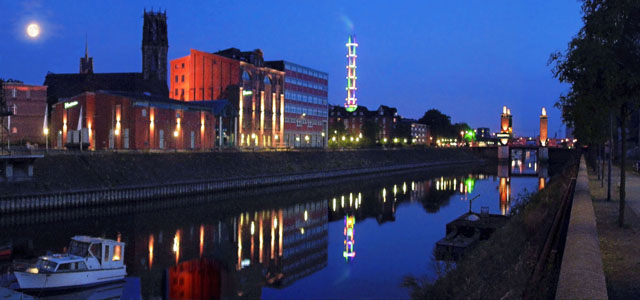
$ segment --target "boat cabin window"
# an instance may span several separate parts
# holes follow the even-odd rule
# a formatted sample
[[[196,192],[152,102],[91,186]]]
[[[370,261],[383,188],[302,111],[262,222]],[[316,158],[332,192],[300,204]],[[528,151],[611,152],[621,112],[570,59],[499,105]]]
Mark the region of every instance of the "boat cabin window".
[[[39,259],[36,264],[36,267],[40,270],[52,272],[54,272],[57,266],[57,263],[48,260],[40,259]]]
[[[64,263],[60,264],[57,270],[58,272],[62,272],[73,271],[75,270],[75,263]]]
[[[102,259],[102,251],[101,244],[92,244],[89,250],[99,261]]]
[[[114,247],[112,261],[120,261],[121,259],[121,245],[114,245]]]
[[[79,242],[79,241],[72,240],[70,243],[68,254],[69,254],[82,257],[86,257],[88,253],[89,245],[88,243]]]
[[[105,245],[104,258],[104,260],[105,262],[109,261],[110,252],[109,245]]]
[[[80,270],[86,270],[88,269],[85,262],[83,261],[77,263],[77,269]]]

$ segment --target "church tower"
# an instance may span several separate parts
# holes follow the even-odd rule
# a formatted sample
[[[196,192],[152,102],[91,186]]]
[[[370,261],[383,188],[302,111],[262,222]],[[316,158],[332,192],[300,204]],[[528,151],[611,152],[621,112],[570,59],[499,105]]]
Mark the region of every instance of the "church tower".
[[[79,73],[82,74],[93,74],[93,58],[89,57],[88,50],[88,42],[86,38],[85,40],[85,56],[80,58],[80,62]]]
[[[167,77],[167,64],[168,42],[166,16],[166,12],[147,12],[145,9],[144,14],[143,36],[142,45],[142,71],[144,80],[159,80],[166,83]]]

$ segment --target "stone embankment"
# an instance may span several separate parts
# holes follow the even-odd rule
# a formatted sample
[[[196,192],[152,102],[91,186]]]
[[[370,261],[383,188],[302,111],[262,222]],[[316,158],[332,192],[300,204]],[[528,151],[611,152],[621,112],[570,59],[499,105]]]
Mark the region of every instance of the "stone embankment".
[[[580,166],[577,178],[566,241],[556,293],[556,299],[608,299],[601,252],[597,233],[596,222],[589,186],[586,164],[583,156],[580,162]]]
[[[367,174],[481,161],[481,156],[468,149],[429,149],[346,151],[198,153],[107,153],[74,155],[70,154],[48,156],[36,163],[34,173],[34,182],[0,186],[0,210],[3,213],[58,208],[88,206],[176,196],[301,182],[346,176],[355,176]]]

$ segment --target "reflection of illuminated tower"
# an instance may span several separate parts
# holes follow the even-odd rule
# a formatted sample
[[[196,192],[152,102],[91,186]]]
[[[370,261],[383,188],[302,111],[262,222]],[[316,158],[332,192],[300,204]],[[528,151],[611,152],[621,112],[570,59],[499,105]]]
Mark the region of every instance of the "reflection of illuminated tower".
[[[355,40],[355,36],[349,36],[348,42],[346,45],[348,49],[348,53],[347,58],[348,58],[347,73],[347,83],[348,83],[346,88],[347,92],[347,96],[345,105],[345,109],[350,112],[356,111],[357,107],[357,101],[355,93],[357,89],[356,86],[356,56],[356,49],[358,45]]]
[[[344,250],[343,255],[347,261],[353,260],[355,256],[354,245],[354,233],[355,217],[353,216],[346,215],[344,220],[345,224],[344,231],[345,239],[344,243],[345,247],[345,252]]]
[[[500,197],[500,208],[502,215],[505,215],[509,213],[510,207],[510,179],[507,177],[500,177],[499,193]]]

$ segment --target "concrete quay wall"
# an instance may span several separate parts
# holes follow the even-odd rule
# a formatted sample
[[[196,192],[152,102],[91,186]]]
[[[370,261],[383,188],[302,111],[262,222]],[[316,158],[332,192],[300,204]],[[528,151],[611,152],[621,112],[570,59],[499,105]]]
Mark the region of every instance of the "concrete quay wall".
[[[608,299],[604,272],[596,225],[596,221],[589,189],[587,169],[585,160],[583,156],[581,159],[571,211],[571,215],[568,228],[565,247],[561,265],[561,269],[556,292],[556,299]]]

